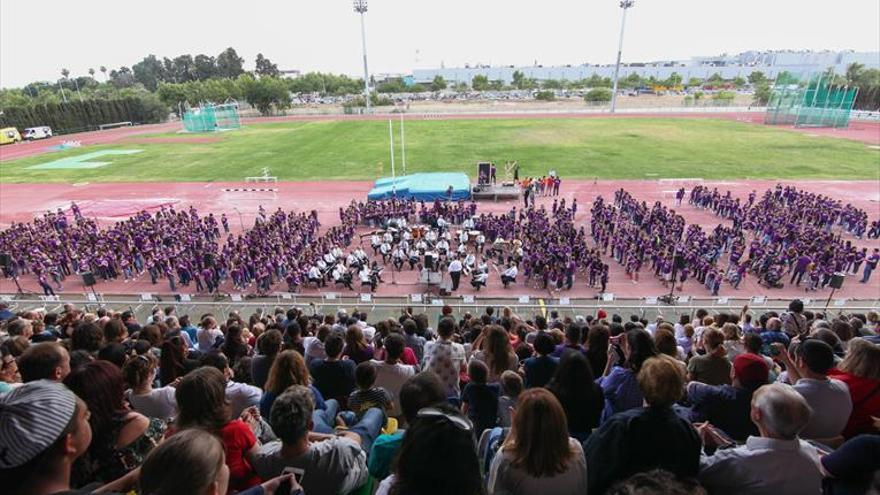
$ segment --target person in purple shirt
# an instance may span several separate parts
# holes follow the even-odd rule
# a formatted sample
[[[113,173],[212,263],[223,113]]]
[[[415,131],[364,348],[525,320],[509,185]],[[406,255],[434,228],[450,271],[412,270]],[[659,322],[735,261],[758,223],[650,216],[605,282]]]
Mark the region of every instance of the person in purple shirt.
[[[559,358],[566,352],[575,351],[580,352],[585,354],[585,351],[580,344],[583,329],[582,329],[580,325],[572,324],[565,330],[565,341],[561,344],[557,345],[550,356],[554,358]]]
[[[859,283],[866,283],[868,282],[873,271],[877,266],[880,261],[880,248],[875,248],[871,256],[867,258],[862,278]]]
[[[639,371],[644,361],[659,354],[650,333],[641,328],[634,328],[617,338],[612,338],[612,345],[620,345],[625,361],[621,363],[614,363],[619,353],[610,351],[604,375],[596,379],[596,383],[602,388],[605,399],[605,406],[602,413],[601,422],[603,423],[616,413],[635,408],[641,407],[644,399],[636,378]]]
[[[791,279],[789,283],[799,286],[805,273],[808,267],[812,261],[811,257],[806,254],[802,254],[797,260],[795,265]]]

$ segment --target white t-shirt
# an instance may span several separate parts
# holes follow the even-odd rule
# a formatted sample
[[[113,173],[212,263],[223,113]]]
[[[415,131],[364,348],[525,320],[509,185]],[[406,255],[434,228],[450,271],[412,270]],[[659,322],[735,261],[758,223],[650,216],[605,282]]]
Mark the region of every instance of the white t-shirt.
[[[323,343],[316,336],[309,336],[304,338],[303,342],[305,354],[307,361],[317,359],[326,359],[326,354]]]
[[[217,337],[222,337],[223,333],[217,328],[208,329],[202,328],[198,328],[197,333],[197,338],[199,350],[204,352],[212,349]]]
[[[399,395],[400,390],[402,386],[408,379],[416,374],[415,366],[399,363],[393,364],[389,364],[384,361],[371,360],[376,370],[376,378],[374,386],[384,388],[388,391],[392,398],[394,405],[391,415],[397,416],[401,414]]]
[[[152,390],[146,394],[134,394],[132,390],[127,390],[126,394],[133,410],[150,418],[156,418],[164,420],[169,420],[177,416],[177,405],[175,395],[175,388],[170,386],[166,386]]]
[[[262,396],[262,390],[254,386],[238,382],[228,381],[226,388],[226,397],[230,404],[231,410],[231,417],[238,418],[245,409],[252,406],[259,406],[260,400]]]
[[[423,369],[433,371],[446,386],[446,391],[448,395],[457,397],[460,392],[459,384],[461,367],[466,360],[465,348],[460,344],[452,342],[438,341],[426,342],[424,350],[424,360]]]

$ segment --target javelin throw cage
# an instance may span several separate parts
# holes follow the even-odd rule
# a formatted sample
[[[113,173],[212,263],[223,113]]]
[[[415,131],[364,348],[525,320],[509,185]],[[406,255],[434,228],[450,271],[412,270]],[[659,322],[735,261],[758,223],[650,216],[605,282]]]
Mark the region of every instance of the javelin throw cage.
[[[858,93],[858,88],[833,84],[836,75],[824,73],[801,77],[784,72],[778,76],[769,99],[764,123],[770,125],[792,125],[796,127],[823,127],[844,128],[848,127],[851,113]]]
[[[183,121],[184,129],[188,132],[212,132],[239,129],[241,125],[238,102],[215,105],[204,105],[197,107],[193,107],[187,110],[183,117]]]

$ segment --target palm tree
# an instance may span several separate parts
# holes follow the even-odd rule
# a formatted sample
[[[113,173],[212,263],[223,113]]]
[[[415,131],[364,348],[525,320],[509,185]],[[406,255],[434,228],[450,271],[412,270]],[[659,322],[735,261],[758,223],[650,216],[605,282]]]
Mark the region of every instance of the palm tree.
[[[852,63],[847,67],[845,75],[846,75],[847,83],[850,85],[855,85],[860,77],[862,72],[864,68],[864,65],[859,63]]]
[[[93,68],[89,68],[88,71],[89,74],[93,79],[95,74],[95,69]]]
[[[62,68],[61,73],[63,77],[64,80],[67,80],[70,73],[70,71],[66,68]],[[59,86],[61,90],[62,96],[64,103],[67,103],[67,101],[63,86],[59,80]]]
[[[99,69],[105,77],[105,83],[107,80],[107,69],[106,67],[102,65]]]

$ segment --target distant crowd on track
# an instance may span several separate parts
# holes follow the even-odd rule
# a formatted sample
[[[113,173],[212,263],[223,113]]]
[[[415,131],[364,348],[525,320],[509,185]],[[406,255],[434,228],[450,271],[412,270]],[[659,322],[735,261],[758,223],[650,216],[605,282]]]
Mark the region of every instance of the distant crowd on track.
[[[253,226],[232,233],[226,215],[201,214],[194,206],[182,211],[167,206],[152,214],[145,211],[105,228],[82,214],[77,205],[47,213],[29,222],[15,223],[0,233],[4,277],[34,276],[45,294],[53,296],[67,278],[89,272],[99,281],[132,280],[147,276],[154,285],[164,279],[172,293],[187,290],[203,293],[250,291],[260,294],[331,286],[372,292],[389,279],[388,271],[417,270],[422,283],[436,284],[449,293],[457,293],[462,277],[467,277],[474,292],[498,279],[505,288],[518,284],[534,289],[565,291],[580,283],[605,293],[609,278],[609,259],[619,263],[634,284],[646,273],[681,291],[690,279],[704,286],[707,292],[717,296],[725,285],[736,290],[749,274],[768,289],[794,285],[809,291],[828,290],[836,274],[857,275],[860,283],[868,283],[880,260],[880,250],[859,246],[859,240],[880,238],[880,219],[869,219],[867,212],[829,197],[778,185],[759,196],[753,191],[746,200],[702,186],[677,191],[675,205],[680,208],[686,196],[690,206],[713,211],[721,221],[711,232],[687,222],[681,214],[657,201],[652,207],[623,189],[615,191],[611,200],[596,196],[587,221],[578,218],[577,197],[569,203],[557,197],[556,182],[538,179],[529,182],[526,207],[500,214],[479,212],[476,202],[419,202],[403,199],[351,203],[339,211],[340,225],[322,229],[317,212],[269,211],[260,206]],[[553,203],[535,206],[534,196],[553,197]]]

